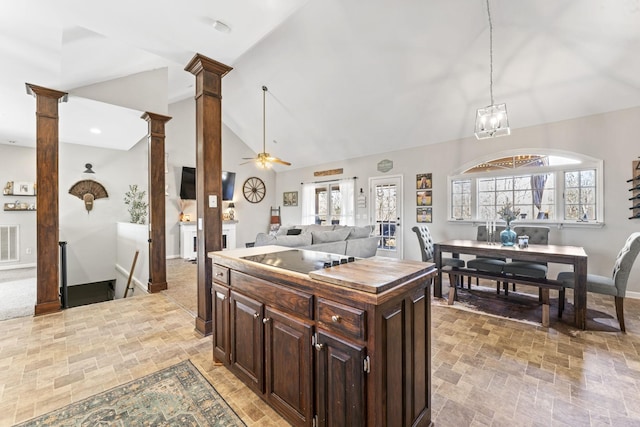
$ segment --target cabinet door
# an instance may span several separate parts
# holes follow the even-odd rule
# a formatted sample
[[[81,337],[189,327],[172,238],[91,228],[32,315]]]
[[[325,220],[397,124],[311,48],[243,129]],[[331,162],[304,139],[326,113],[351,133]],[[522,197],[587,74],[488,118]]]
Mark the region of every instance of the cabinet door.
[[[229,362],[229,289],[226,287],[214,282],[212,285],[212,291],[213,295],[212,302],[212,317],[214,321],[212,336],[213,340],[213,356],[215,360],[228,364]]]
[[[351,343],[323,332],[319,331],[317,335],[316,356],[317,366],[316,370],[317,376],[316,393],[318,421],[318,426],[345,427],[365,426],[366,421],[366,401],[365,397],[366,387],[364,369],[365,348]]]
[[[230,366],[245,383],[259,393],[264,393],[263,361],[264,357],[263,346],[264,348],[263,325],[262,321],[263,313],[263,304],[255,300],[235,292],[230,291],[230,325],[231,337]]]
[[[313,354],[311,349],[312,325],[291,317],[266,306],[265,325],[265,366],[266,370],[265,383],[267,400],[295,425],[311,425],[313,416],[313,400],[312,396],[313,368],[312,360]]]

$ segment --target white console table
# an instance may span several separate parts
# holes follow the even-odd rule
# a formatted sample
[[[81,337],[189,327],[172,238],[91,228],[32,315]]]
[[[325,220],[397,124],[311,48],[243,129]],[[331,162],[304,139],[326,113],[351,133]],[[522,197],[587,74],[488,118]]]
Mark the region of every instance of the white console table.
[[[197,234],[196,221],[190,222],[180,222],[180,256],[185,259],[197,259]],[[223,250],[236,249],[236,225],[238,221],[234,220],[230,220],[228,221],[223,221],[222,230],[222,242]]]

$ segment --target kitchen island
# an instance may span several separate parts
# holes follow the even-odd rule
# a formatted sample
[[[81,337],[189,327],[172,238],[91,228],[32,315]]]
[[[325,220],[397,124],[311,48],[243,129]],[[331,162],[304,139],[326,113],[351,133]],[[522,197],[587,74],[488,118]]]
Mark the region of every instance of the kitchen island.
[[[435,264],[380,257],[356,259],[319,252],[276,246],[265,246],[208,253],[212,260],[213,357],[224,364],[239,378],[294,426],[431,426],[430,317],[429,283],[436,273]]]

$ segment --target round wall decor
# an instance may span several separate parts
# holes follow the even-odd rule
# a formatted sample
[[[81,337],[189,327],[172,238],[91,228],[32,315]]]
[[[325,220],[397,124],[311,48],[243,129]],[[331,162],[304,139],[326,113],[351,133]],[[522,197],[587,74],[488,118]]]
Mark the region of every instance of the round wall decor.
[[[266,188],[264,182],[260,178],[256,177],[250,177],[244,182],[243,187],[243,194],[246,200],[252,203],[258,203],[263,200],[266,193]]]

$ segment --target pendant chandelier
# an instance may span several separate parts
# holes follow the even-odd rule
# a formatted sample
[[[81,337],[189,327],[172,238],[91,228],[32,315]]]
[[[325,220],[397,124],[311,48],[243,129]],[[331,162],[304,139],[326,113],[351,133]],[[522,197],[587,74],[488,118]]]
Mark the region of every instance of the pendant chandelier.
[[[510,131],[505,103],[499,104],[494,104],[493,91],[493,29],[490,10],[489,0],[486,1],[489,26],[490,66],[490,97],[491,105],[477,110],[475,126],[475,135],[478,140],[483,139],[501,136],[509,135]]]

